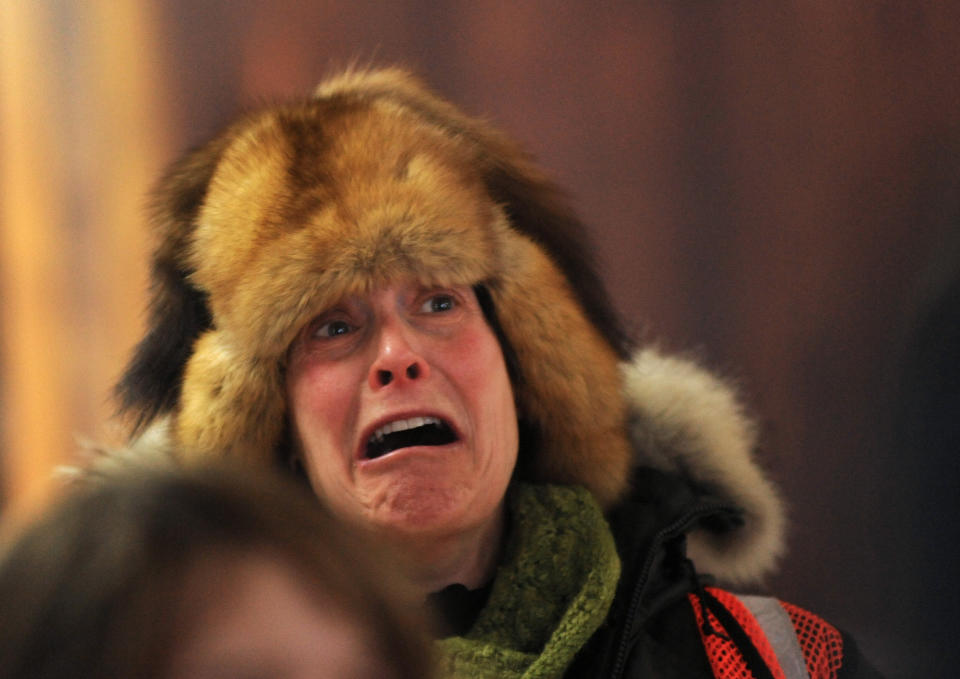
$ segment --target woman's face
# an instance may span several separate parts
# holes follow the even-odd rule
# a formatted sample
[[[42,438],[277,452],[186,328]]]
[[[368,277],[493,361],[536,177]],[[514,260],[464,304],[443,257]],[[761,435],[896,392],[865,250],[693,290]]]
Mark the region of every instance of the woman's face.
[[[518,442],[517,421],[512,390],[500,346],[470,287],[434,289],[406,281],[377,289],[366,297],[346,299],[317,317],[303,329],[291,348],[286,379],[293,428],[312,487],[340,516],[394,536],[441,536],[488,530],[502,515],[504,495],[516,462]]]
[[[327,600],[303,584],[301,575],[281,558],[252,552],[198,563],[187,572],[176,622],[177,637],[165,677],[169,679],[222,679],[237,677],[253,679],[314,679],[347,677],[361,679],[397,676],[368,627],[333,598]]]

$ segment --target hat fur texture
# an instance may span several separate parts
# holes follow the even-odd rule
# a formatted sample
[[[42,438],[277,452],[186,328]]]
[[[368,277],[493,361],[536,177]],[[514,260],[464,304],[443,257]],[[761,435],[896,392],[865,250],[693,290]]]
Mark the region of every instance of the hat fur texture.
[[[483,121],[464,115],[403,70],[351,71],[321,85],[312,97],[250,113],[175,164],[159,184],[154,199],[153,224],[157,236],[148,329],[118,387],[122,410],[134,418],[134,435],[161,428],[181,463],[226,456],[258,464],[272,464],[285,434],[287,418],[283,372],[288,349],[298,332],[320,313],[347,296],[365,294],[388,281],[411,277],[428,286],[481,285],[489,292],[497,322],[516,357],[515,391],[519,415],[538,432],[536,449],[521,452],[523,473],[532,481],[583,484],[603,506],[611,506],[627,489],[636,442],[666,466],[702,467],[706,481],[722,486],[732,481],[739,501],[760,532],[737,543],[710,543],[700,551],[755,558],[760,545],[776,553],[779,503],[767,497],[768,484],[750,460],[754,434],[729,391],[690,363],[661,361],[665,369],[653,372],[642,351],[631,368],[620,368],[632,350],[592,263],[585,230],[554,187],[520,149]],[[682,375],[680,388],[702,393],[719,419],[731,418],[733,423],[701,425],[698,409],[685,414],[669,374]]]

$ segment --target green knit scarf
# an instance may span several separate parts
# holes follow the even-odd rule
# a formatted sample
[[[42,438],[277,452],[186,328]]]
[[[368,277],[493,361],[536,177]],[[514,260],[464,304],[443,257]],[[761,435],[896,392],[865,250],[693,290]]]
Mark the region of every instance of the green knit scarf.
[[[467,635],[439,640],[441,676],[466,678],[503,677],[543,678],[562,676],[577,652],[604,620],[612,602],[620,572],[620,563],[609,527],[590,492],[578,487],[519,484],[513,488],[509,500],[512,526],[502,562],[497,572],[488,602]]]

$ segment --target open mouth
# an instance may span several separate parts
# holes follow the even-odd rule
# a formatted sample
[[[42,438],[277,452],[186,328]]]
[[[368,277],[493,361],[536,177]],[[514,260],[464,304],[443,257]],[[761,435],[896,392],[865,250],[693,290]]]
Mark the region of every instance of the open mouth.
[[[455,442],[457,437],[452,428],[445,422],[439,418],[430,416],[397,420],[390,422],[374,431],[368,440],[365,450],[365,458],[370,459],[375,459],[402,448],[416,446],[441,446]]]

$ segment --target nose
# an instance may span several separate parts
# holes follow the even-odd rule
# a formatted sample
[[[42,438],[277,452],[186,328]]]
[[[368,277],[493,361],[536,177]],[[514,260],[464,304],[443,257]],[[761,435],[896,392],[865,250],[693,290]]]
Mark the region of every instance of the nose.
[[[396,386],[405,383],[423,379],[429,374],[429,366],[416,344],[409,335],[412,331],[402,327],[398,321],[388,321],[381,326],[377,345],[377,353],[370,367],[368,382],[371,389],[378,390],[392,384]]]

